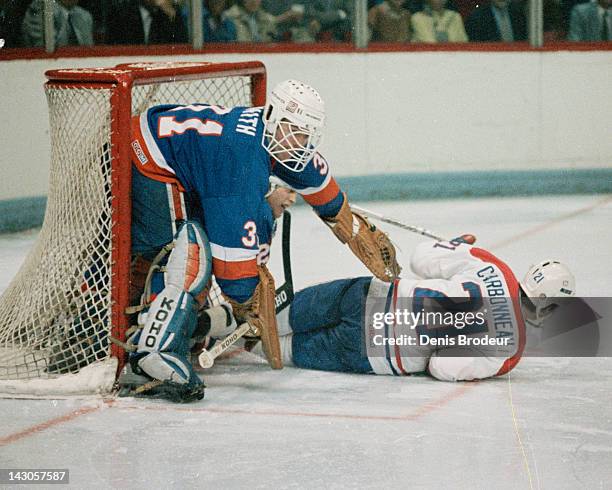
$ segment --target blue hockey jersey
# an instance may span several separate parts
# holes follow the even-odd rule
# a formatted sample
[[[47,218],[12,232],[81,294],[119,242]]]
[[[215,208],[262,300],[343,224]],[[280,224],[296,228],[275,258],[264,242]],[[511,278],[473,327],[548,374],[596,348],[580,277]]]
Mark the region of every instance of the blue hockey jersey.
[[[322,155],[316,154],[302,172],[295,172],[275,162],[261,145],[263,132],[262,107],[244,107],[226,108],[210,105],[196,104],[187,106],[164,105],[153,107],[132,120],[132,147],[136,169],[145,176],[163,182],[176,183],[180,190],[188,195],[190,201],[198,203],[196,215],[188,217],[201,220],[210,242],[213,260],[213,272],[219,285],[225,294],[238,301],[245,301],[251,296],[258,283],[257,264],[267,261],[267,252],[261,253],[271,242],[274,226],[272,212],[264,197],[269,188],[269,176],[274,174],[301,195],[321,217],[336,216],[345,198],[329,171],[329,167]]]

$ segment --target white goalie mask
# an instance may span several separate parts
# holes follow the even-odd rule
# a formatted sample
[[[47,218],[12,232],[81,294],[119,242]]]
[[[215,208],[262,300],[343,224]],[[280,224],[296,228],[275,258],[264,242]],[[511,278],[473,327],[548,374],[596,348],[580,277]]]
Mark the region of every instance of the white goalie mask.
[[[310,86],[295,80],[287,80],[275,86],[270,95],[263,114],[264,130],[262,141],[262,145],[273,158],[281,164],[293,171],[302,172],[322,142],[325,119],[324,103],[318,92]]]
[[[541,326],[544,320],[558,305],[558,298],[570,297],[575,294],[575,279],[568,267],[556,260],[545,260],[530,267],[520,284],[523,291],[522,304],[528,309],[528,321],[535,326]]]

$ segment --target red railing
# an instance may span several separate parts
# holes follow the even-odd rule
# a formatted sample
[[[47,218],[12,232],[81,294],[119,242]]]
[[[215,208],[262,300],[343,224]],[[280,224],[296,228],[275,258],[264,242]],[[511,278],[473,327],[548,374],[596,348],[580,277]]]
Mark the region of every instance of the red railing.
[[[320,43],[308,44],[286,43],[255,44],[251,43],[210,43],[200,50],[195,50],[189,44],[167,45],[133,45],[129,46],[99,45],[90,47],[74,46],[61,47],[52,53],[48,53],[42,48],[5,48],[0,50],[0,60],[76,58],[107,57],[120,57],[167,56],[247,53],[251,54],[310,53],[364,53],[442,51],[453,52],[528,52],[551,51],[612,51],[612,42],[581,42],[556,41],[547,43],[542,48],[534,48],[526,42],[500,43],[456,43],[434,44],[394,43],[370,43],[369,47],[364,49],[355,48],[352,43]]]

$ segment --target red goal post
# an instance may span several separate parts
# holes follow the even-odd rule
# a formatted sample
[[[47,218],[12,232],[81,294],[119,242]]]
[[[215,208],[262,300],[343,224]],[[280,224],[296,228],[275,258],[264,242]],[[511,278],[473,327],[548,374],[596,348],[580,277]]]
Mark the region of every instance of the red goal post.
[[[110,342],[110,336],[123,341],[129,325],[125,310],[129,302],[131,201],[130,119],[153,105],[203,103],[224,106],[259,106],[265,104],[266,70],[260,61],[232,63],[182,62],[120,64],[113,68],[48,70],[45,88],[49,107],[51,146],[51,160],[48,197],[44,223],[37,241],[22,267],[0,299],[0,393],[19,393],[54,394],[108,391],[110,380],[102,381],[98,372],[104,364],[105,378],[113,377],[124,361],[125,354],[121,348]]]

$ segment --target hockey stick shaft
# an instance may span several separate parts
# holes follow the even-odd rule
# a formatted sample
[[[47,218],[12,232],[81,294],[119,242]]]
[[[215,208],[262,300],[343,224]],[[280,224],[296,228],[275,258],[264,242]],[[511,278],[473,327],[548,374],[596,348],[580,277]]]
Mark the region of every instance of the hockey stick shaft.
[[[278,314],[289,306],[293,300],[294,294],[292,274],[290,252],[291,215],[288,211],[284,211],[283,215],[282,236],[282,253],[284,280],[285,280],[284,284],[277,288],[275,292],[275,312]]]
[[[399,228],[403,229],[440,241],[446,241],[446,239],[425,228],[406,224],[399,221],[355,205],[351,205],[350,208],[368,217],[390,224]]]

